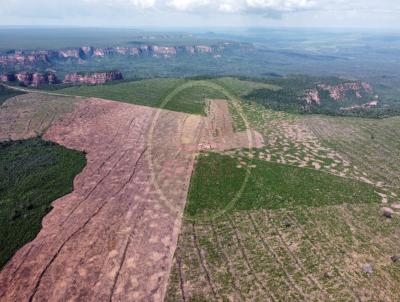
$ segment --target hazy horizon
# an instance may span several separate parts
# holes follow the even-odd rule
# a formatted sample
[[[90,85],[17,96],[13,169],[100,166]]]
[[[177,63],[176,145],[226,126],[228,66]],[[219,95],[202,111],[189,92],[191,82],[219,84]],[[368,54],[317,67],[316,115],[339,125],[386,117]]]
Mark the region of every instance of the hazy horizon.
[[[393,0],[356,0],[351,2],[340,0],[197,0],[170,0],[166,1],[150,0],[81,0],[70,2],[43,0],[27,2],[20,0],[0,0],[0,26],[38,26],[116,28],[185,28],[202,27],[206,24],[208,28],[219,27],[228,27],[232,28],[253,27],[319,28],[382,29],[400,30],[400,4]]]

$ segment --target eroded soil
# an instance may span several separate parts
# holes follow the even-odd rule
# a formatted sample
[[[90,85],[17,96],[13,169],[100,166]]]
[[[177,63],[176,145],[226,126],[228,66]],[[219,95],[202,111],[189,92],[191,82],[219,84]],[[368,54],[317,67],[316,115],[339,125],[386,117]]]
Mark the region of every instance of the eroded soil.
[[[31,93],[27,94],[21,95],[8,99],[0,108],[0,141],[11,139],[13,140],[30,138],[42,134],[61,117],[65,114],[73,111],[75,102],[79,101],[79,98],[71,97],[62,97],[58,96]]]
[[[229,104],[227,100],[208,100],[207,105],[207,116],[205,119],[205,135],[203,139],[203,149],[211,149],[219,151],[223,151],[235,149],[248,148],[261,148],[264,144],[263,136],[258,132],[252,129],[249,129],[245,131],[235,132],[233,120],[229,110]]]
[[[191,123],[186,123],[189,115],[185,114],[102,100],[90,99],[78,102],[74,111],[65,115],[47,130],[44,139],[53,141],[70,148],[85,151],[87,155],[87,167],[75,179],[73,192],[53,202],[54,209],[43,219],[43,228],[36,238],[17,252],[0,274],[0,301],[162,301],[179,231],[195,154],[198,144],[199,132],[203,126],[202,118],[191,118]],[[3,129],[2,137],[9,137]]]
[[[17,252],[0,274],[0,301],[163,301],[179,232],[195,155],[200,149],[213,149],[219,151],[263,145],[263,137],[253,130],[234,132],[227,100],[209,100],[209,113],[206,118],[187,114],[97,99],[71,99],[31,94],[9,100],[1,110],[0,139],[22,139],[45,133],[43,139],[54,141],[69,148],[87,152],[87,166],[74,182],[74,192],[53,202],[54,209],[43,219],[43,228],[36,238]]]

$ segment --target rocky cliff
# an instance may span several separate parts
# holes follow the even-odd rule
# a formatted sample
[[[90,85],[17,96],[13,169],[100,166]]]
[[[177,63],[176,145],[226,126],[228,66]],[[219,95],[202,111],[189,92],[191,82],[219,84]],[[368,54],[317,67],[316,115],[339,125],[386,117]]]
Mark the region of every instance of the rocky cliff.
[[[59,82],[55,74],[51,73],[44,73],[44,74],[36,72],[19,72],[21,73],[11,74],[6,74],[0,75],[0,81],[3,82],[18,82],[20,85],[24,86],[37,87],[45,85],[55,84]]]
[[[372,96],[373,92],[372,87],[367,83],[356,81],[354,82],[347,82],[336,85],[320,84],[316,85],[316,88],[307,90],[304,96],[304,101],[308,104],[320,104],[322,99],[328,97],[331,101],[340,102],[350,98],[362,100],[366,98],[375,98]]]
[[[205,45],[181,46],[137,45],[139,46],[122,47],[120,46],[104,48],[97,48],[90,46],[86,46],[75,48],[71,48],[56,50],[36,50],[12,51],[5,54],[0,54],[0,65],[6,66],[11,65],[15,65],[30,66],[40,64],[49,64],[55,60],[76,60],[81,63],[92,58],[99,58],[117,55],[138,57],[143,56],[148,56],[168,58],[176,56],[180,54],[196,55],[197,54],[210,54],[218,52],[222,52],[225,48],[226,44],[222,45],[215,45],[211,46]]]
[[[117,71],[110,71],[108,72],[101,72],[86,74],[75,73],[67,74],[64,79],[64,83],[73,84],[88,84],[92,85],[103,84],[111,81],[118,80],[122,80],[123,76],[121,72]]]

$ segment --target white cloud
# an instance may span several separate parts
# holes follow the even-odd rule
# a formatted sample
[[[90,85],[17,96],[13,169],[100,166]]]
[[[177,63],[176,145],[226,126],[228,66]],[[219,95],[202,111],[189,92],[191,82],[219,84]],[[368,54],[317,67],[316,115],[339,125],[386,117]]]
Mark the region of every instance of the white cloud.
[[[75,2],[79,5],[79,3],[90,4],[99,6],[104,5],[115,8],[122,7],[120,8],[143,9],[158,9],[162,10],[167,9],[174,10],[180,12],[195,12],[199,11],[203,12],[238,13],[249,13],[256,12],[261,13],[270,11],[281,12],[290,12],[298,10],[303,10],[311,8],[315,5],[314,0],[164,0],[166,1],[160,0],[79,0]],[[14,0],[15,2],[19,2],[18,0]]]
[[[170,0],[167,5],[179,11],[194,11],[197,9],[205,9],[210,12],[217,11],[225,13],[237,13],[256,12],[261,13],[270,11],[285,12],[308,9],[314,7],[315,3],[313,0],[212,0],[214,1],[206,0]],[[159,1],[153,5],[158,6],[163,2]]]
[[[211,4],[209,0],[172,0],[168,2],[168,6],[175,9],[179,11],[193,11],[197,9],[203,9],[209,7],[210,7]]]
[[[45,24],[50,23],[76,24],[81,22],[73,23],[72,19],[78,20],[90,25],[95,24],[110,25],[117,24],[136,26],[143,24],[159,25],[168,24],[179,24],[182,19],[186,25],[195,24],[199,26],[217,24],[237,24],[243,20],[249,24],[279,24],[311,24],[313,19],[318,20],[322,26],[329,23],[339,26],[358,24],[369,27],[372,18],[381,25],[382,20],[396,20],[391,22],[400,28],[400,8],[397,0],[254,0],[69,0],[0,0],[0,24],[41,23]],[[341,21],[337,19],[346,19],[347,23]],[[357,12],[357,18],[351,17]]]

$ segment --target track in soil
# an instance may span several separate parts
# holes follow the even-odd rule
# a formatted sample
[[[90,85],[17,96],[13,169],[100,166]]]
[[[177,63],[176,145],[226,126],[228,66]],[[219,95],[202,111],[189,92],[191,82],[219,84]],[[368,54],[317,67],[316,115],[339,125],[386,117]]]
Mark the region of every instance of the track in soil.
[[[74,112],[66,114],[52,124],[45,134],[44,139],[54,141],[69,148],[85,151],[87,155],[87,165],[81,174],[76,177],[72,193],[53,202],[54,209],[43,219],[43,228],[36,238],[16,253],[0,274],[0,301],[58,301],[63,300],[86,301],[162,301],[164,295],[179,231],[195,154],[204,120],[200,117],[191,118],[190,124],[184,123],[189,115],[165,110],[158,112],[158,120],[154,119],[157,109],[95,99],[78,101]],[[23,132],[23,136],[33,133],[32,123],[28,119],[29,133]],[[182,142],[182,132],[186,134]]]

